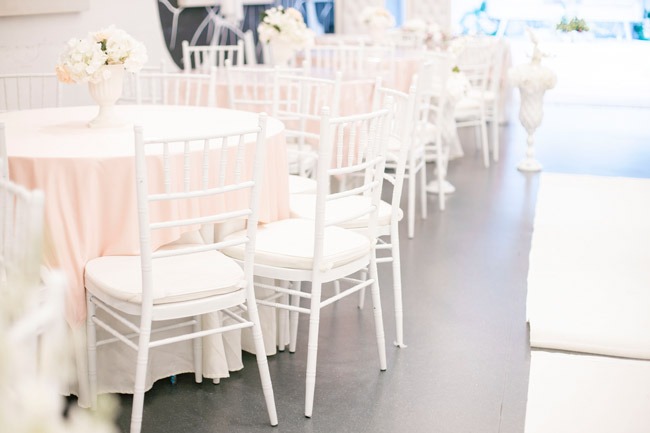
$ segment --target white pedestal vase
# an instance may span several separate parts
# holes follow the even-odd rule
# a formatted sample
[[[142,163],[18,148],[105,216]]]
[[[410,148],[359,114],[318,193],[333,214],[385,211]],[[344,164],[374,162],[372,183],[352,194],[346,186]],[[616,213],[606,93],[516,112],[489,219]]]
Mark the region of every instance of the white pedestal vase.
[[[382,44],[385,41],[387,29],[383,27],[374,27],[370,26],[368,29],[368,35],[371,42],[378,45]]]
[[[518,164],[517,168],[522,171],[540,171],[542,167],[541,163],[534,158],[534,132],[540,125],[543,118],[543,102],[544,90],[536,89],[520,88],[521,100],[519,119],[527,133],[527,144],[526,157]]]
[[[116,109],[115,104],[122,94],[123,88],[123,78],[125,70],[123,64],[118,64],[114,65],[108,65],[102,66],[106,71],[105,78],[97,83],[90,82],[88,85],[89,92],[94,101],[99,105],[99,111],[97,116],[88,123],[88,127],[95,128],[113,127],[125,125],[126,120],[120,116]]]
[[[542,54],[538,47],[537,38],[531,33],[531,38],[534,43],[534,50],[532,59],[530,63],[517,66],[509,70],[509,77],[514,86],[519,88],[521,97],[519,119],[528,134],[526,156],[517,166],[520,171],[533,172],[540,171],[542,167],[541,163],[534,158],[534,133],[541,124],[543,117],[543,99],[546,91],[555,87],[557,80],[556,74],[548,68],[541,65]]]
[[[295,54],[294,46],[285,42],[278,41],[274,41],[269,43],[269,48],[271,56],[271,63],[275,66],[284,67],[288,67]]]
[[[443,193],[448,194],[455,192],[455,188],[446,178],[448,164],[449,160],[458,158],[464,155],[457,131],[457,124],[455,118],[455,108],[458,102],[467,95],[471,87],[471,85],[465,74],[461,72],[452,72],[447,80],[447,89],[444,107],[442,113],[441,132],[443,159],[436,167],[436,172],[441,169],[442,187]],[[440,191],[439,180],[432,180],[427,185],[426,191],[437,195]]]

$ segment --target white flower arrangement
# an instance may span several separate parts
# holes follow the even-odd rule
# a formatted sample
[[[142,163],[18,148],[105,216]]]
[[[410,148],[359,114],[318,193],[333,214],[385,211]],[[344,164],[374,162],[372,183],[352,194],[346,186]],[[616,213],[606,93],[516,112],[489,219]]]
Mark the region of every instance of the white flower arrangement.
[[[361,10],[359,18],[360,23],[368,29],[377,30],[386,30],[395,26],[395,19],[391,13],[386,8],[379,6],[368,6]]]
[[[277,6],[268,9],[263,12],[261,21],[258,27],[258,33],[260,41],[267,44],[278,41],[291,46],[295,49],[300,49],[308,47],[312,45],[314,40],[314,34],[305,24],[302,14],[296,8],[285,8],[281,6]]]
[[[136,40],[124,31],[111,26],[105,29],[91,33],[84,39],[73,38],[68,41],[56,67],[56,72],[59,80],[64,83],[97,82],[110,77],[110,71],[105,70],[102,66],[109,65],[123,64],[126,71],[137,72],[147,63],[147,55],[145,46]]]
[[[435,22],[428,21],[418,18],[414,18],[405,21],[401,28],[402,32],[419,36],[430,48],[439,48],[448,38],[439,25]]]

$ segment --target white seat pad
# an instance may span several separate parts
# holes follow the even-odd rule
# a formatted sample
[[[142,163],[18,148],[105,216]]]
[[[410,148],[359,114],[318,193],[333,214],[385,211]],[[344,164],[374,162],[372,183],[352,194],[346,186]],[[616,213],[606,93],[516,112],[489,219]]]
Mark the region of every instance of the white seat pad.
[[[357,213],[368,207],[370,203],[370,197],[357,196],[346,197],[336,200],[327,202],[326,207],[326,219],[330,220],[342,218],[346,215],[354,216]],[[290,196],[290,209],[292,218],[315,219],[316,195],[299,194]],[[392,206],[384,201],[380,201],[378,216],[378,226],[390,225]],[[367,214],[359,218],[348,220],[338,225],[341,227],[350,229],[353,228],[363,228],[368,226],[369,216]],[[403,213],[401,209],[398,210],[398,220],[401,220]]]
[[[317,184],[315,180],[304,176],[294,175],[289,175],[289,190],[290,194],[315,194],[317,189]]]
[[[650,431],[650,362],[644,361],[581,354],[557,353],[533,350],[531,354],[530,375],[524,433],[610,433],[614,432],[637,433],[646,433]]]
[[[240,266],[232,259],[217,251],[210,251],[200,253],[153,259],[154,304],[183,301],[232,292],[240,289],[240,284],[244,275]],[[104,292],[115,298],[134,303],[140,303],[142,299],[141,263],[139,256],[104,256],[89,261],[85,268],[85,287],[92,293]],[[182,245],[174,245],[167,248],[180,248]]]
[[[299,219],[286,219],[259,226],[256,241],[255,264],[294,269],[312,269],[313,265],[314,243],[314,221]],[[371,243],[367,237],[353,231],[333,226],[325,228],[323,265],[320,269],[324,271],[344,265],[364,256],[371,251]],[[244,259],[244,246],[237,246],[224,249],[223,253],[240,260]],[[241,231],[228,236],[225,240],[242,235]]]
[[[468,110],[473,112],[479,109],[482,103],[481,103],[480,99],[468,97],[462,99],[456,104],[455,109],[455,113],[456,117],[461,115]]]
[[[634,358],[650,359],[650,203],[650,180],[587,176],[578,176],[543,173],[541,179],[529,263],[527,308],[531,346],[537,347]]]

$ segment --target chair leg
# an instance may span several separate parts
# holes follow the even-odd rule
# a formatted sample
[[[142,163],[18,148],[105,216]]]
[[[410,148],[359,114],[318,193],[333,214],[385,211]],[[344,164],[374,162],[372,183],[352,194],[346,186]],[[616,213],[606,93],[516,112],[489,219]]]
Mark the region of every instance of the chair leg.
[[[492,144],[493,158],[493,162],[498,162],[499,158],[500,147],[499,138],[499,118],[500,116],[497,105],[496,103],[492,112],[493,113],[491,125]]]
[[[438,194],[439,210],[445,210],[445,198],[446,200],[444,184],[446,177],[446,159],[443,155],[442,145],[437,146],[436,176],[436,178],[438,185]]]
[[[276,426],[278,422],[277,414],[272,383],[268,366],[268,362],[266,354],[266,350],[264,344],[257,305],[253,300],[247,303],[249,320],[253,323],[252,330],[252,335],[255,348],[256,356],[262,387],[271,426]],[[248,296],[250,301],[252,296]]]
[[[358,307],[359,309],[363,309],[365,302],[366,288],[364,288],[359,291],[359,302]],[[365,271],[361,271],[360,278],[362,280],[366,280],[367,277],[367,273]]]
[[[295,353],[296,349],[297,341],[298,326],[299,322],[299,313],[296,311],[290,311],[290,334],[289,353]],[[296,295],[291,295],[291,305],[295,307],[300,306],[300,297]],[[292,283],[296,291],[300,292],[301,288],[301,282],[297,281]]]
[[[419,188],[420,190],[420,199],[421,215],[422,219],[427,219],[428,215],[427,196],[426,185],[427,187],[426,166],[426,162],[422,160],[422,166],[420,169],[420,184]]]
[[[201,383],[203,378],[202,371],[202,337],[192,339],[194,360],[195,380],[196,383]],[[193,326],[193,332],[200,332],[202,328],[202,316],[194,316],[195,323]]]
[[[408,222],[408,237],[413,239],[414,235],[415,206],[415,180],[416,182],[415,174],[409,169],[408,178],[408,187],[407,198],[408,202],[407,206]]]
[[[395,346],[402,348],[407,348],[403,336],[403,311],[402,290],[401,269],[399,243],[399,237],[398,224],[396,223],[391,225],[391,248],[392,260],[393,282],[394,305],[396,332],[396,341],[394,342]]]
[[[321,282],[316,279],[312,283],[312,294],[310,312],[308,344],[308,352],[306,372],[305,416],[309,418],[312,416],[315,390],[318,345],[319,333],[320,308],[321,292]]]
[[[487,122],[484,115],[481,118],[480,130],[481,134],[482,152],[483,150],[484,167],[488,168],[490,164],[489,151],[489,146],[487,130]]]
[[[87,336],[88,370],[89,392],[90,396],[91,406],[93,409],[97,408],[97,378],[96,345],[96,330],[94,322],[92,320],[96,313],[95,305],[91,300],[91,294],[87,292],[86,294],[87,306]]]
[[[140,433],[142,424],[146,374],[147,373],[149,348],[151,329],[151,320],[147,324],[147,319],[143,318],[141,323],[137,356],[135,380],[131,419],[130,433]]]
[[[386,353],[385,336],[379,286],[378,279],[377,264],[375,254],[373,252],[369,267],[369,273],[372,280],[371,290],[373,305],[375,327],[380,368],[381,372],[387,369]]]
[[[289,337],[287,333],[289,316],[289,311],[285,309],[281,308],[278,312],[279,316],[278,321],[278,351],[283,352],[287,343]],[[289,300],[289,296],[285,294],[281,296],[281,300],[280,303],[284,304],[288,304]],[[289,287],[289,281],[282,281],[281,287],[285,288]]]

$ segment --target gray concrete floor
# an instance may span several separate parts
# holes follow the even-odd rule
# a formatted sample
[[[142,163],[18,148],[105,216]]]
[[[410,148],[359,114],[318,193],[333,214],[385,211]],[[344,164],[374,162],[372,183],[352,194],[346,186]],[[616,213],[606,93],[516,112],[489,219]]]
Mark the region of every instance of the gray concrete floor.
[[[515,116],[508,126],[501,128],[502,159],[487,170],[473,144],[465,145],[466,156],[451,163],[448,178],[457,188],[443,213],[437,209],[436,196],[429,196],[429,219],[417,220],[415,240],[407,240],[404,229],[401,246],[403,274],[406,349],[388,346],[388,371],[379,372],[370,302],[363,311],[356,308],[356,296],[322,312],[315,407],[312,419],[303,417],[304,379],[306,356],[306,316],[302,320],[297,353],[281,353],[269,358],[280,424],[274,429],[268,423],[254,357],[244,354],[245,368],[215,386],[209,381],[195,385],[192,375],[179,375],[177,385],[161,379],[145,396],[143,432],[350,432],[523,433],[524,426],[530,354],[525,312],[528,259],[539,174],[522,174],[515,169],[525,150],[525,135]],[[598,107],[547,105],[544,122],[537,135],[537,155],[547,172],[584,173],[615,176],[650,177],[650,110]],[[383,310],[388,344],[394,337],[393,303],[388,266],[381,270]],[[130,396],[120,397],[119,427],[127,432],[131,401]]]

